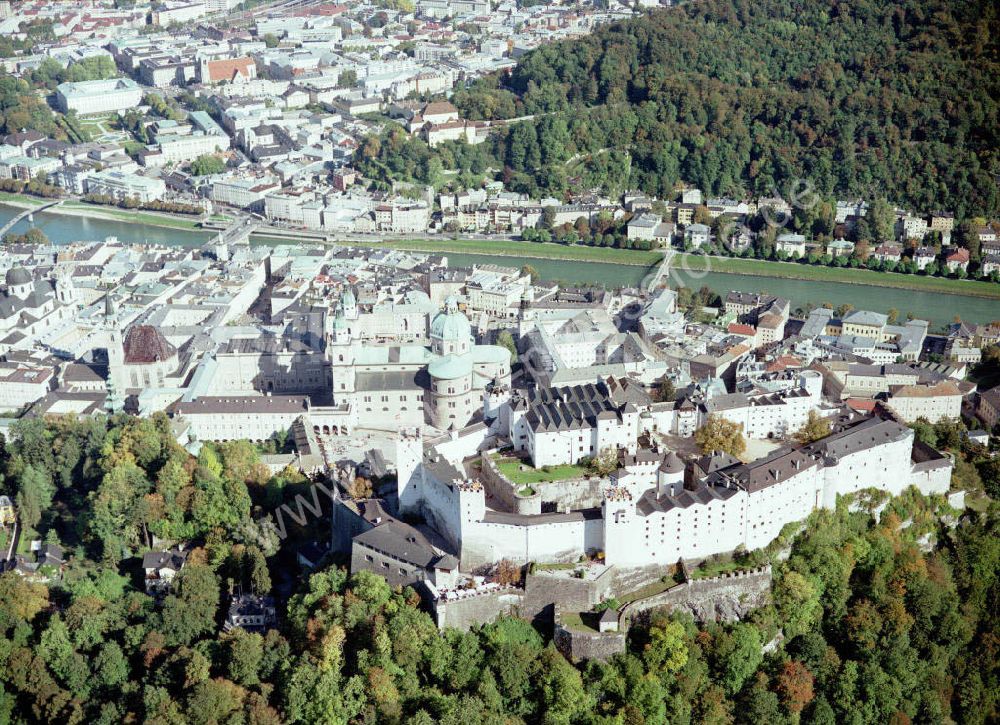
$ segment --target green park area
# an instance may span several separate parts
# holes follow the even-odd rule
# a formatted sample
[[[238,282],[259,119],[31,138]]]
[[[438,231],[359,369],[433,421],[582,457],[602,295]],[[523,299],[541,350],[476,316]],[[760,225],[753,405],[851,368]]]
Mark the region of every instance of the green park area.
[[[64,202],[63,206],[69,210],[85,210],[97,217],[111,219],[124,222],[180,229],[196,230],[200,228],[200,222],[193,218],[185,218],[171,215],[134,210],[71,200]]]
[[[495,457],[494,460],[501,474],[516,485],[523,487],[519,492],[523,495],[531,495],[535,492],[530,486],[541,483],[578,478],[588,474],[588,468],[577,465],[570,465],[548,466],[541,468],[530,467],[521,460],[516,458]],[[531,493],[524,493],[525,488],[529,489]]]
[[[371,243],[370,246],[385,246],[412,251],[435,253],[445,253],[450,252],[485,255],[512,256],[528,259],[548,259],[616,264],[647,267],[661,260],[662,254],[657,251],[641,251],[607,247],[531,242],[501,239],[441,239],[389,240]]]
[[[672,265],[682,269],[766,277],[867,285],[932,292],[938,292],[1000,299],[1000,285],[988,282],[885,272],[860,269],[830,267],[797,263],[686,254],[678,254]]]

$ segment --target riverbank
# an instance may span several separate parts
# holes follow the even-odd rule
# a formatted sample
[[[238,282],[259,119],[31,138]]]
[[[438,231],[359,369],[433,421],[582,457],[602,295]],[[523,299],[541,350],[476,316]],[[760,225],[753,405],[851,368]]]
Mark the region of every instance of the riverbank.
[[[680,253],[674,259],[673,268],[689,272],[693,283],[699,273],[708,272],[766,278],[823,282],[947,294],[1000,300],[1000,283],[964,280],[782,262]],[[438,238],[373,240],[363,238],[326,242],[375,248],[384,247],[434,254],[452,253],[540,260],[593,263],[648,268],[662,260],[662,253],[657,250],[644,251],[605,247],[532,242],[504,239],[453,239],[443,236]],[[211,234],[213,230],[204,228],[199,220],[164,213],[109,207],[71,199],[42,213],[108,221]],[[298,234],[290,230],[266,228],[253,233],[256,238],[282,238],[292,242],[322,242],[315,233]],[[21,209],[35,209],[48,200],[0,191],[0,204]]]
[[[758,260],[680,253],[673,259],[672,268],[694,273],[709,272],[771,278],[859,285],[925,292],[933,292],[1000,300],[1000,283],[892,273],[860,269],[808,265],[799,263]],[[456,240],[443,237],[436,239],[365,241],[349,243],[374,247],[389,247],[411,251],[444,254],[451,252],[468,254],[637,266],[648,268],[662,260],[662,252],[551,243],[525,242],[513,240]]]
[[[369,247],[388,247],[410,251],[440,254],[455,253],[539,259],[611,264],[631,266],[648,267],[660,261],[663,255],[658,251],[643,251],[604,247],[593,247],[581,245],[568,245],[497,239],[493,240],[453,239],[442,237],[435,239],[360,241],[343,243]]]
[[[202,229],[197,217],[186,217],[141,210],[132,210],[102,205],[97,205],[75,200],[68,200],[57,208],[51,209],[52,213],[102,219],[175,229],[196,230]]]
[[[171,229],[200,230],[201,226],[199,218],[142,210],[123,209],[116,207],[89,203],[73,199],[66,199],[61,205],[47,209],[44,213],[48,214],[91,218],[153,226]],[[0,203],[9,206],[24,210],[37,208],[54,200],[0,191]]]
[[[907,290],[877,285],[893,275],[868,273],[877,279],[851,280],[850,284],[832,281],[802,280],[787,276],[753,276],[719,269],[736,269],[720,259],[712,259],[713,272],[687,271],[682,264],[674,264],[670,277],[671,286],[683,285],[695,289],[705,285],[724,296],[728,291],[763,292],[791,299],[793,307],[851,304],[858,308],[884,313],[891,309],[931,321],[934,330],[951,322],[956,314],[969,323],[984,323],[997,318],[1000,307],[995,298],[965,295],[968,283],[948,281],[950,294],[938,291]],[[567,256],[588,248],[505,240],[470,240],[466,242],[425,237],[418,240],[388,240],[381,245],[420,247],[420,251],[447,254],[451,267],[490,264],[518,268],[529,262],[544,280],[560,280],[571,286],[595,284],[610,287],[637,287],[651,268],[640,263],[651,258],[654,264],[660,262],[660,252],[598,249],[598,258],[581,262]],[[203,246],[216,232],[210,229],[172,228],[125,221],[120,218],[102,219],[89,214],[67,215],[43,211],[35,214],[33,223],[24,220],[11,231],[20,234],[33,227],[41,229],[56,244],[103,240],[110,236],[126,243],[149,244],[195,248]],[[262,230],[251,239],[253,245],[297,244],[314,246],[322,242],[275,237],[271,230]],[[24,205],[10,205],[0,198],[0,226],[18,215]],[[376,238],[338,239],[339,244],[359,246],[380,246]],[[490,254],[461,253],[459,249],[487,250]],[[770,268],[793,266],[765,262]]]
[[[926,292],[933,292],[990,299],[1000,299],[1000,284],[973,280],[963,280],[858,269],[808,265],[792,262],[782,262],[711,256],[682,253],[675,258],[673,266],[695,273],[708,271],[726,274],[739,274],[749,276],[870,286]]]
[[[27,209],[33,209],[43,205],[52,200],[21,194],[16,194],[9,192],[0,192],[0,204],[17,208],[22,210]]]

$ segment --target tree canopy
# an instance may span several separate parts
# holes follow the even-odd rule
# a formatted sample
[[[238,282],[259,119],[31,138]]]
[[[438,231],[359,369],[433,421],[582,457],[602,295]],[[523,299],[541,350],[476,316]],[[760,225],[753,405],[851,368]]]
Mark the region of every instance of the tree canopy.
[[[695,431],[694,439],[703,453],[723,452],[738,458],[746,452],[746,443],[743,433],[742,426],[717,415],[710,415],[704,424]]]
[[[161,416],[149,421],[124,418],[18,422],[0,448],[3,493],[17,495],[31,479],[46,480],[54,497],[38,523],[66,546],[68,563],[62,575],[44,585],[11,572],[0,574],[0,717],[3,721],[254,723],[481,723],[746,723],[750,724],[932,722],[991,723],[1000,716],[1000,674],[996,653],[1000,568],[1000,510],[995,503],[965,514],[960,526],[943,497],[924,497],[911,490],[892,500],[871,489],[811,517],[757,556],[772,557],[773,601],[739,622],[697,624],[686,614],[657,610],[629,626],[626,650],[605,662],[570,663],[554,648],[547,630],[508,616],[466,631],[438,629],[412,589],[394,589],[377,574],[329,566],[300,581],[289,598],[278,629],[259,634],[219,628],[227,594],[237,584],[268,589],[266,557],[227,522],[245,514],[244,496],[264,502],[263,486],[293,487],[293,478],[278,484],[260,469],[247,441],[204,446],[196,459],[179,450]],[[159,603],[144,593],[135,538],[144,526],[194,526],[209,521],[170,592]],[[113,487],[122,497],[122,509],[105,500]],[[145,509],[139,502],[158,493],[164,502]],[[102,528],[109,518],[119,522],[117,532]],[[222,497],[206,493],[217,484],[226,490]],[[196,515],[190,509],[203,505],[215,511]],[[511,581],[519,580],[519,567],[508,567]],[[942,426],[933,434],[951,439]]]

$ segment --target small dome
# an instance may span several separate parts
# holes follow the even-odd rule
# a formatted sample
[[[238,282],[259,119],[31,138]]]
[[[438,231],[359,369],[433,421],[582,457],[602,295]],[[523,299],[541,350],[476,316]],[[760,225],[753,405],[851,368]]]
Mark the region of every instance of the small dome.
[[[341,297],[341,303],[345,308],[352,307],[356,305],[356,298],[351,288],[347,287],[344,291]]]
[[[470,340],[472,336],[471,325],[466,315],[454,307],[449,306],[447,311],[439,313],[432,321],[430,334],[432,338],[436,338],[446,341],[463,341]]]
[[[16,266],[7,271],[5,280],[7,285],[13,286],[32,283],[32,276],[23,266]]]
[[[428,367],[428,372],[432,378],[444,380],[453,380],[465,377],[471,375],[473,370],[472,358],[467,355],[455,356],[457,355],[448,355],[432,361]]]
[[[684,464],[674,451],[668,453],[661,465],[660,470],[672,474],[680,473],[684,471]]]
[[[342,330],[347,328],[347,321],[344,315],[343,309],[339,308],[334,318],[333,325],[334,330]]]

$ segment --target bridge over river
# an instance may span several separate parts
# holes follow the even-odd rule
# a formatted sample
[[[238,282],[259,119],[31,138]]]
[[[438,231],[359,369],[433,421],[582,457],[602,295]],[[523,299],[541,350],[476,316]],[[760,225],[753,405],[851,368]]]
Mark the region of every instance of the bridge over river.
[[[8,221],[0,230],[0,238],[4,235],[24,219],[32,217],[36,213],[59,206],[64,202],[60,199],[46,203],[37,207],[25,210]]]

